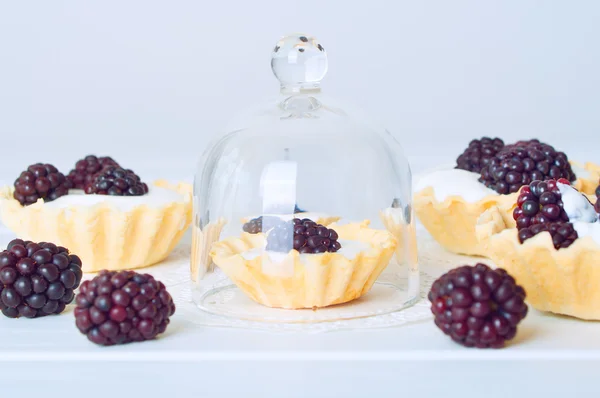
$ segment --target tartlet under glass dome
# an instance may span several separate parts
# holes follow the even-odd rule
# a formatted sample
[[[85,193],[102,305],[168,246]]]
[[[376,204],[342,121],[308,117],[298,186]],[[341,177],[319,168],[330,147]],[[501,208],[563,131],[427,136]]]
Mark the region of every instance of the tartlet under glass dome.
[[[374,125],[356,111],[351,112],[321,93],[321,81],[327,72],[328,62],[325,47],[311,35],[295,34],[281,38],[272,49],[271,67],[281,86],[278,100],[254,108],[234,120],[229,130],[215,141],[202,156],[195,178],[192,261],[193,299],[199,308],[209,313],[254,321],[279,322],[319,322],[366,317],[398,311],[411,305],[417,300],[419,281],[414,217],[411,202],[411,172],[401,147],[389,132]]]

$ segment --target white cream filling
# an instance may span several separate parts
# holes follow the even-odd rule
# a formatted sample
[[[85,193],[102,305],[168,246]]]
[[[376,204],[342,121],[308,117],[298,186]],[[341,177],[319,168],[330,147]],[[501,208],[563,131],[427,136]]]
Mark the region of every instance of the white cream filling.
[[[586,197],[570,185],[558,183],[557,186],[561,194],[564,209],[568,216],[571,223],[573,223],[574,228],[578,235],[578,238],[583,238],[589,236],[598,244],[600,244],[600,225],[598,215],[593,206]]]
[[[342,247],[335,253],[342,255],[348,259],[352,260],[357,257],[359,253],[370,249],[370,244],[360,241],[338,239],[338,241]],[[272,262],[282,262],[287,257],[288,253],[274,252],[265,250],[264,248],[258,247],[241,253],[242,257],[247,260],[252,260],[262,255],[263,252],[268,255]],[[307,258],[307,256],[313,256],[319,254],[309,254],[303,253],[299,255],[301,260]]]
[[[106,203],[122,211],[128,211],[138,206],[145,205],[149,207],[158,208],[165,206],[174,202],[181,202],[185,200],[185,196],[178,192],[170,189],[155,187],[149,187],[148,194],[140,196],[121,196],[99,195],[93,194],[87,195],[81,190],[70,190],[68,195],[60,197],[53,201],[44,203],[44,207],[59,209],[65,209],[73,206],[80,207],[92,207],[101,204]]]
[[[490,195],[497,195],[499,194],[478,181],[480,174],[460,169],[450,169],[444,170],[434,171],[419,178],[415,185],[415,193],[429,187],[433,188],[435,197],[438,202],[442,202],[451,196],[460,196],[466,201],[472,203],[476,202]]]
[[[569,218],[569,221],[573,223],[577,222],[590,223],[595,223],[598,219],[598,215],[595,210],[594,207],[584,195],[568,184],[556,183],[561,195],[564,209]]]

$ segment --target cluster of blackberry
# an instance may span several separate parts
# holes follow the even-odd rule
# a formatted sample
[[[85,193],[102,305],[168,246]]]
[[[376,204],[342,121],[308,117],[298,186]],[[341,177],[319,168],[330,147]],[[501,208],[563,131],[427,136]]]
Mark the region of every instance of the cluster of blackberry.
[[[517,206],[513,212],[513,216],[517,225],[519,239],[521,243],[533,237],[542,232],[549,232],[552,238],[553,243],[556,249],[569,247],[578,237],[577,233],[574,228],[565,210],[561,192],[559,188],[558,184],[564,184],[570,186],[570,182],[564,178],[557,180],[535,181],[521,189],[520,193],[517,200]]]
[[[299,219],[297,218],[289,222],[280,223],[271,230],[267,236],[267,250],[286,252],[293,248],[301,253],[315,253],[336,252],[342,247],[338,240],[338,235],[335,230],[328,228],[309,219]]]
[[[131,271],[102,271],[94,278],[80,284],[82,277],[82,263],[79,257],[69,252],[66,248],[43,242],[37,243],[16,239],[9,243],[6,249],[0,253],[0,311],[8,318],[36,318],[62,313],[67,305],[75,300],[77,307],[74,312],[77,328],[93,342],[100,345],[122,344],[153,339],[165,331],[175,310],[173,300],[163,284],[147,274],[141,274]],[[74,292],[79,286],[79,292],[76,297]]]
[[[140,196],[148,193],[148,187],[133,171],[121,168],[117,162],[109,157],[98,157],[94,155],[89,155],[77,162],[74,169],[66,176],[58,171],[56,167],[50,164],[37,163],[30,166],[15,180],[13,197],[24,207],[35,203],[41,199],[47,202],[52,201],[69,193],[69,189],[83,189],[88,194],[116,195],[121,196]]]
[[[550,179],[565,179],[571,182],[575,181],[576,177],[565,153],[555,150],[555,148],[536,139],[517,142],[513,144],[505,145],[501,139],[484,137],[479,140],[473,140],[468,147],[457,159],[457,168],[480,173],[481,175],[479,181],[500,194],[507,194],[518,192],[521,187],[527,185],[536,180],[544,181]]]

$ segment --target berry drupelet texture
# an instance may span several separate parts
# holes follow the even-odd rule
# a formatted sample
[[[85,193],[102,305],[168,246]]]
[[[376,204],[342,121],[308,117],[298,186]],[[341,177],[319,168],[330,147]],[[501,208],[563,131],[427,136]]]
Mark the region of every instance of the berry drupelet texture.
[[[478,173],[481,172],[481,169],[489,164],[490,160],[504,147],[504,143],[502,139],[498,138],[483,137],[480,139],[475,139],[470,142],[468,147],[457,159],[457,164],[456,168]]]
[[[21,317],[32,318],[61,313],[74,298],[74,290],[79,286],[82,276],[81,260],[75,255],[69,253],[67,249],[47,242],[37,243],[15,239],[8,244],[7,249],[0,253],[0,309],[5,316],[15,318]]]
[[[300,219],[296,218],[289,222],[281,223],[271,230],[267,237],[267,250],[282,252],[287,252],[293,248],[301,253],[307,253],[311,254],[315,253],[336,252],[342,247],[338,240],[338,235],[335,231],[317,223],[309,219]]]
[[[94,155],[89,155],[77,162],[74,169],[70,171],[67,177],[71,182],[74,189],[84,189],[87,185],[91,184],[95,176],[105,168],[111,166],[119,167],[118,163],[110,157],[98,157]]]
[[[565,153],[556,151],[552,146],[542,143],[537,140],[532,140],[506,146],[497,153],[481,171],[480,181],[490,188],[501,194],[508,194],[516,192],[523,186],[537,180],[559,179],[563,178],[571,182],[577,179]]]
[[[552,222],[554,223],[536,224],[519,230],[518,235],[520,243],[522,243],[531,238],[543,232],[549,232],[551,236],[553,244],[556,250],[569,247],[578,237],[578,235],[572,223],[566,222]]]
[[[456,342],[466,347],[489,348],[500,348],[504,346],[506,341],[513,339],[516,334],[518,324],[527,314],[528,308],[524,301],[526,293],[504,269],[492,269],[486,265],[481,263],[474,266],[464,266],[454,269],[443,275],[434,282],[428,296],[431,306],[431,310],[435,317],[435,323],[442,331]]]
[[[243,231],[252,234],[257,234],[263,232],[267,232],[276,226],[283,223],[284,221],[278,217],[270,216],[260,216],[249,221],[243,225]]]
[[[568,214],[565,212],[561,193],[558,187],[558,183],[570,185],[569,181],[565,179],[559,180],[535,181],[521,189],[517,201],[517,206],[513,212],[513,216],[519,229],[527,228],[533,225],[554,222],[569,222]]]
[[[93,343],[104,346],[149,340],[154,338],[165,331],[176,308],[171,296],[167,291],[163,283],[155,280],[151,275],[138,273],[131,271],[102,271],[91,280],[82,283],[76,298],[76,308],[74,312],[77,328]]]
[[[136,175],[133,171],[114,166],[108,166],[96,175],[93,180],[85,189],[85,194],[96,194],[116,196],[141,196],[148,193],[148,188],[147,184],[143,183],[138,175]]]
[[[52,201],[60,197],[68,194],[68,191],[72,186],[71,182],[51,164],[46,164],[38,163],[28,167],[27,170],[22,172],[14,184],[14,192],[13,196],[20,204],[25,206],[33,204],[42,199],[46,202]]]

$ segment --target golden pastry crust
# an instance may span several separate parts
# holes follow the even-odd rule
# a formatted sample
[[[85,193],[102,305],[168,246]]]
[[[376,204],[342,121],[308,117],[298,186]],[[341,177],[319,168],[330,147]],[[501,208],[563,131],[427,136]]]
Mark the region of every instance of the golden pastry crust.
[[[487,241],[477,237],[476,226],[480,217],[489,210],[494,211],[495,217],[500,217],[509,229],[516,226],[512,215],[519,193],[514,193],[507,195],[490,195],[476,202],[471,203],[466,201],[460,196],[451,196],[439,203],[435,197],[433,187],[428,187],[414,194],[414,205],[415,211],[420,221],[437,242],[441,244],[448,251],[459,254],[487,257]],[[580,190],[583,182],[577,179],[573,185],[576,189]]]
[[[4,224],[20,238],[35,241],[48,241],[67,248],[82,259],[84,272],[96,272],[104,269],[111,270],[120,270],[146,267],[164,260],[178,243],[191,222],[192,213],[191,186],[187,184],[170,185],[166,180],[155,181],[154,186],[174,190],[182,194],[182,200],[161,207],[137,206],[127,211],[121,210],[105,202],[92,206],[73,206],[62,208],[45,207],[43,201],[24,207],[12,197],[13,188],[5,187],[0,190],[0,216]]]
[[[578,177],[578,181],[580,184],[579,190],[584,193],[590,195],[594,195],[595,199],[595,191],[599,184],[600,178],[600,165],[589,162],[582,164],[572,161],[570,163],[574,166],[581,168],[587,171],[590,174],[586,178],[582,177]]]
[[[473,203],[469,203],[459,196],[451,196],[439,203],[435,197],[433,187],[428,187],[414,194],[414,205],[415,211],[420,221],[437,242],[441,244],[446,250],[460,254],[480,256],[486,256],[486,243],[477,238],[475,229],[479,217],[490,208],[498,209],[499,213],[506,223],[514,223],[512,216],[518,194],[514,193],[509,195],[491,195]]]
[[[481,221],[477,228],[482,237],[486,236],[489,243],[489,258],[499,267],[506,269],[526,291],[528,302],[536,309],[575,317],[588,320],[600,320],[600,265],[597,260],[600,256],[600,248],[591,237],[579,238],[569,248],[557,250],[554,248],[550,234],[545,232],[537,235],[521,244],[518,240],[518,233],[516,228],[503,229],[504,225],[497,219],[489,218]]]
[[[329,253],[300,255],[295,249],[287,253],[271,253],[265,252],[252,259],[246,259],[242,254],[252,249],[265,247],[265,234],[242,234],[240,238],[232,237],[214,244],[211,253],[212,259],[235,284],[254,301],[269,307],[292,309],[323,307],[347,302],[358,298],[367,293],[377,278],[389,263],[397,244],[395,238],[387,231],[367,228],[368,222],[334,227],[341,239],[360,241],[369,244],[369,248],[360,252],[354,259],[349,259],[338,253]]]

